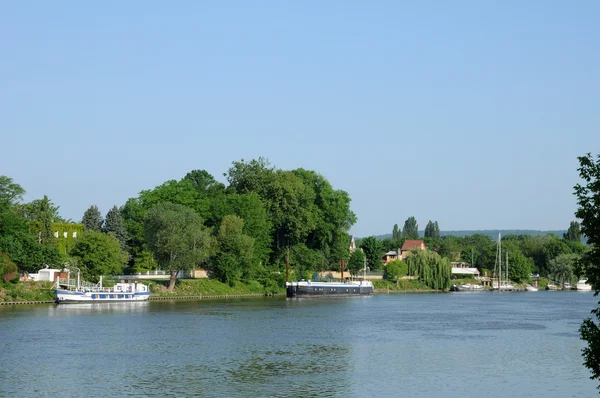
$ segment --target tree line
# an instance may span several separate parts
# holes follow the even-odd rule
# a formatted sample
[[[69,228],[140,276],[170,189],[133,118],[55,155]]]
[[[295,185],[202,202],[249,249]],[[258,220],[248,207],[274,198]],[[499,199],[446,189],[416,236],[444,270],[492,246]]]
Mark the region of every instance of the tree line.
[[[0,252],[4,253],[2,262],[23,271],[36,271],[43,264],[61,267],[65,264],[79,267],[87,279],[94,280],[102,275],[137,272],[161,268],[170,272],[172,289],[178,272],[198,267],[206,268],[213,277],[231,285],[241,281],[257,280],[266,286],[283,285],[286,258],[292,266],[296,278],[308,278],[312,272],[338,268],[340,259],[348,260],[350,236],[347,232],[356,221],[356,216],[350,209],[350,198],[346,191],[336,189],[319,173],[306,169],[282,170],[274,167],[264,157],[249,161],[235,161],[224,174],[228,185],[219,182],[205,170],[193,170],[179,180],[170,180],[152,189],[144,190],[120,206],[113,206],[104,218],[95,204],[82,215],[83,232],[67,252],[58,250],[57,239],[53,234],[53,223],[61,221],[58,208],[47,198],[22,204],[24,189],[7,176],[0,177]]]

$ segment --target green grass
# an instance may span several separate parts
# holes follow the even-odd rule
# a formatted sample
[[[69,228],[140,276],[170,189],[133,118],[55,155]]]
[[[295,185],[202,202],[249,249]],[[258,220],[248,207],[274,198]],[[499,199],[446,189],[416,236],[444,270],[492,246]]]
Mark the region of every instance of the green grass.
[[[54,301],[54,290],[52,282],[21,281],[15,284],[10,283],[0,284],[0,302],[16,302],[39,301]]]
[[[414,279],[410,280],[400,280],[396,283],[385,280],[372,280],[374,286],[375,292],[383,292],[392,291],[396,292],[409,291],[434,291],[425,285],[421,281]]]
[[[265,289],[258,281],[253,281],[246,283],[238,283],[232,287],[217,280],[209,279],[192,279],[188,280],[178,280],[173,292],[167,292],[168,281],[151,282],[150,288],[151,292],[154,296],[165,297],[190,296],[227,295],[254,294],[265,294]],[[285,289],[283,285],[278,293],[285,293]]]

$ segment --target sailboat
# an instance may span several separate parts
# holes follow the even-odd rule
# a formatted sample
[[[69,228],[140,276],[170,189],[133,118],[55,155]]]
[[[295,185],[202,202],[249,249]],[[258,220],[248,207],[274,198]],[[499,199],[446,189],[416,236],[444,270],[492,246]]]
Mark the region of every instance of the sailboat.
[[[506,268],[505,279],[502,283],[502,256],[501,233],[499,233],[498,242],[498,248],[496,258],[495,267],[494,269],[498,278],[492,286],[493,290],[497,290],[502,291],[502,290],[509,291],[515,289],[514,285],[509,283],[508,262],[508,252],[506,252]]]

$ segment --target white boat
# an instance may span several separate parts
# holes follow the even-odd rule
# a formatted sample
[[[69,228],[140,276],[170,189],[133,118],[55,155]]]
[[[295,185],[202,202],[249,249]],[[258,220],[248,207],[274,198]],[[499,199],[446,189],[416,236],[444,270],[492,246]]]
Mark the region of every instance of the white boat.
[[[537,292],[539,289],[534,286],[530,284],[527,284],[526,287],[526,291],[533,292]]]
[[[58,289],[55,290],[55,303],[97,303],[114,302],[137,301],[145,301],[149,299],[150,293],[147,285],[137,282],[132,283],[118,283],[110,288],[81,288],[72,290]]]
[[[484,289],[483,285],[469,283],[467,284],[463,284],[456,286],[456,290],[459,291],[483,291]]]
[[[102,287],[102,276],[98,284],[94,284],[84,281],[80,281],[78,272],[77,280],[58,278],[56,283],[55,298],[55,303],[96,303],[140,301],[148,301],[150,294],[148,286],[139,282],[123,282],[117,283],[112,287]]]
[[[592,286],[591,285],[587,283],[587,279],[580,279],[576,285],[575,289],[579,291],[590,291],[592,290]]]

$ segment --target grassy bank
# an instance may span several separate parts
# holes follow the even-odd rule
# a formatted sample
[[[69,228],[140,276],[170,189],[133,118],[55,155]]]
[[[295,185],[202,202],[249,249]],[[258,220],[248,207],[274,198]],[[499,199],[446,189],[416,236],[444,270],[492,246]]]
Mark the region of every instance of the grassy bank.
[[[168,281],[163,281],[151,282],[150,287],[151,292],[154,296],[163,297],[198,296],[221,295],[260,294],[265,294],[265,289],[260,283],[253,281],[245,284],[241,282],[232,287],[227,284],[222,283],[217,280],[207,279],[192,279],[188,280],[181,280],[177,281],[175,288],[173,292],[167,292]],[[285,294],[285,288],[281,287],[277,293]]]
[[[54,301],[54,290],[52,282],[44,282],[22,281],[15,284],[10,283],[4,284],[0,284],[0,302],[17,302],[40,301]]]
[[[423,284],[421,281],[413,279],[414,280],[400,280],[396,282],[392,282],[385,280],[373,280],[374,288],[376,293],[397,292],[421,291],[426,292],[433,292],[434,290]]]

